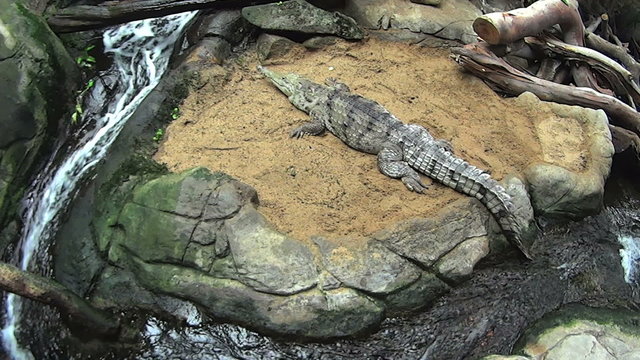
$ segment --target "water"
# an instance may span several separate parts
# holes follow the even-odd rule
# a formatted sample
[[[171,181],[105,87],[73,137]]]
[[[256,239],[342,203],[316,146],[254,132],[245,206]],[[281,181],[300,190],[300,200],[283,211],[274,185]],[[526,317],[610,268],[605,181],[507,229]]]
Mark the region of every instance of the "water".
[[[105,53],[113,55],[113,64],[111,69],[103,75],[112,77],[113,83],[116,87],[112,98],[106,99],[105,85],[99,79],[95,80],[96,86],[91,96],[101,100],[92,103],[100,104],[100,108],[84,110],[86,115],[102,114],[95,118],[81,120],[86,121],[95,121],[95,126],[91,131],[83,136],[73,152],[56,168],[39,177],[27,198],[24,230],[19,244],[18,265],[22,270],[32,270],[35,257],[41,260],[46,259],[50,241],[57,229],[60,218],[75,195],[82,180],[89,176],[97,163],[101,161],[129,118],[144,99],[157,85],[167,68],[172,51],[184,28],[197,12],[189,12],[158,18],[132,22],[107,31],[103,35]],[[3,346],[13,359],[33,359],[32,354],[18,343],[15,335],[19,328],[21,316],[21,298],[9,293],[5,300],[5,323],[1,333]]]
[[[625,274],[625,281],[630,284],[633,284],[639,281],[638,277],[638,268],[640,265],[640,238],[629,236],[620,236],[619,241],[623,248],[619,251],[620,253],[622,264]]]

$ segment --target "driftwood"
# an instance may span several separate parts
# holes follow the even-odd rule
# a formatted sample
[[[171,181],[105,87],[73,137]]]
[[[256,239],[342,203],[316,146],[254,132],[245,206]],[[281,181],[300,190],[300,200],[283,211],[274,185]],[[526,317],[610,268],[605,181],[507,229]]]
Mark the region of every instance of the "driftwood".
[[[584,27],[578,9],[578,4],[576,0],[567,0],[569,5],[559,0],[540,0],[525,8],[516,9],[508,12],[486,14],[479,17],[473,22],[473,27],[480,38],[492,45],[512,43],[525,37],[535,35],[555,25],[560,25],[564,41],[568,44],[580,46],[584,46]],[[578,64],[570,69],[576,85],[593,88],[601,92],[605,91],[599,85],[589,68]]]
[[[89,330],[92,335],[102,337],[112,337],[118,334],[119,328],[118,321],[112,316],[107,313],[93,307],[84,300],[59,283],[44,277],[23,271],[14,266],[4,263],[0,263],[0,289],[55,307],[66,317],[71,325],[80,329]]]
[[[98,28],[141,19],[158,17],[181,12],[204,9],[218,9],[234,7],[241,7],[253,4],[275,2],[271,0],[144,0],[132,1],[122,0],[120,1],[109,1],[93,5],[79,5],[63,8],[47,17],[47,21],[52,30],[59,33],[79,31]]]
[[[594,69],[599,71],[609,82],[612,87],[623,87],[615,93],[621,96],[628,94],[632,101],[632,104],[640,104],[640,89],[634,81],[634,75],[624,67],[615,61],[599,52],[589,48],[567,44],[549,37],[533,38],[535,37],[525,37],[525,44],[533,45],[558,55],[564,59],[572,61],[580,61],[589,65]]]
[[[541,79],[518,70],[488,50],[489,46],[485,43],[477,43],[468,45],[462,48],[453,48],[452,52],[456,61],[466,69],[483,79],[495,90],[516,96],[526,91],[530,91],[543,100],[604,110],[610,118],[612,123],[632,131],[640,135],[640,114],[631,107],[614,97],[600,93],[590,88],[568,86]]]
[[[586,44],[590,47],[614,58],[620,61],[631,74],[634,81],[638,84],[640,83],[640,65],[628,52],[625,48],[614,44],[607,41],[598,35],[591,32],[586,32],[585,34]]]

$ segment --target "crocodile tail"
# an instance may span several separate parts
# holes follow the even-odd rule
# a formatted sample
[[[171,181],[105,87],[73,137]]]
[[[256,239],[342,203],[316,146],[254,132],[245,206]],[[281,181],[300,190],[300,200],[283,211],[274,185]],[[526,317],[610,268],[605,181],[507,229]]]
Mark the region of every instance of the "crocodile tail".
[[[528,259],[532,258],[527,248],[523,243],[521,238],[522,230],[519,222],[515,215],[515,209],[511,197],[502,186],[485,172],[461,159],[454,156],[441,148],[439,156],[435,156],[433,160],[440,163],[431,167],[431,171],[425,174],[459,192],[475,197],[488,209],[498,223],[507,239],[521,251]]]

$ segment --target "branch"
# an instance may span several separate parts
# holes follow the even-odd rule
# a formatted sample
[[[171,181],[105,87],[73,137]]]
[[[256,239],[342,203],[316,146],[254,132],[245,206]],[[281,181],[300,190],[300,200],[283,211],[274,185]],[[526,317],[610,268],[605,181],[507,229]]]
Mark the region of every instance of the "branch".
[[[516,9],[508,12],[486,14],[476,18],[473,24],[473,28],[480,37],[490,44],[505,44],[513,42],[528,36],[536,35],[555,25],[560,25],[563,35],[563,39],[567,44],[584,46],[584,27],[578,9],[578,4],[576,0],[566,0],[570,4],[566,4],[563,0],[539,0],[528,7]],[[606,94],[606,89],[601,88],[588,67],[582,66],[575,66],[570,70],[577,86],[593,88]]]
[[[596,50],[606,54],[620,61],[632,75],[632,79],[636,84],[640,84],[640,65],[628,52],[625,48],[616,45],[591,32],[586,32],[585,35],[586,44],[590,47]]]
[[[271,0],[144,0],[132,1],[122,0],[120,1],[108,1],[94,5],[79,5],[63,8],[51,15],[47,19],[49,26],[56,32],[72,32],[98,28],[141,19],[158,17],[181,12],[203,9],[218,9],[234,7],[241,7],[253,4],[275,2]]]
[[[116,335],[119,330],[119,323],[111,315],[94,307],[59,283],[51,279],[23,271],[12,265],[0,262],[0,289],[55,307],[67,318],[71,324],[83,329],[91,330],[91,335],[111,337]]]
[[[487,43],[474,43],[461,48],[453,48],[452,52],[455,56],[455,60],[468,70],[484,80],[494,89],[516,96],[529,90],[542,100],[572,105],[578,105],[596,109],[603,109],[610,118],[612,123],[632,131],[640,135],[640,113],[614,97],[600,93],[588,88],[568,86],[537,78],[516,69],[489,51]]]
[[[560,55],[564,59],[584,62],[600,72],[609,82],[618,95],[623,96],[630,96],[632,103],[640,104],[640,89],[633,79],[633,74],[617,62],[599,52],[592,49],[579,46],[570,45],[549,37],[538,38],[530,37],[526,37],[525,42],[530,45],[535,45],[544,49]]]

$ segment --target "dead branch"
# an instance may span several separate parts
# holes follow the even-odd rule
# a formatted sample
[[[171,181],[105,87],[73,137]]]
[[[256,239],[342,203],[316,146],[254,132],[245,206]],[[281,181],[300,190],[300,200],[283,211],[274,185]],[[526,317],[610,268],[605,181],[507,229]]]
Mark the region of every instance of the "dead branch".
[[[640,84],[640,65],[628,52],[626,48],[618,46],[589,31],[585,32],[585,38],[587,46],[610,56],[620,61],[631,74],[632,75],[632,79],[636,84]]]
[[[588,48],[577,46],[569,45],[550,37],[535,38],[533,37],[526,37],[525,42],[530,45],[534,45],[559,55],[564,59],[584,62],[600,72],[609,82],[615,92],[620,96],[630,96],[632,104],[640,104],[640,89],[633,78],[633,74],[617,62],[595,50]]]
[[[63,8],[48,17],[47,22],[54,32],[72,32],[98,28],[141,19],[158,17],[180,12],[203,9],[219,9],[232,7],[236,8],[254,4],[274,2],[273,0],[146,0],[130,1],[123,0],[119,1],[108,1],[93,5],[77,5]]]
[[[543,100],[604,110],[610,118],[612,123],[632,131],[640,135],[640,114],[632,108],[615,98],[595,91],[589,88],[567,86],[540,79],[516,69],[489,51],[487,43],[474,43],[464,47],[451,49],[456,61],[468,70],[484,80],[494,89],[509,94],[516,96],[526,91],[530,91]]]
[[[4,263],[0,263],[0,289],[55,307],[75,326],[82,329],[90,330],[92,335],[110,337],[116,335],[119,329],[118,321],[112,316],[94,307],[59,283],[44,277],[23,271],[14,266]]]
[[[584,46],[584,25],[579,14],[577,0],[567,0],[569,5],[560,0],[539,0],[528,7],[516,9],[508,12],[486,14],[479,17],[474,21],[473,28],[480,37],[490,44],[507,44],[529,36],[535,35],[555,25],[560,25],[564,40],[567,44]],[[588,67],[579,64],[571,68],[572,77],[577,86],[593,88],[606,94],[606,89],[601,88]]]

